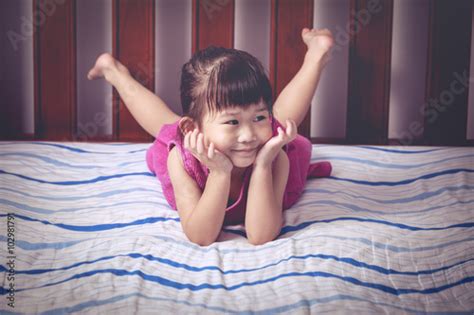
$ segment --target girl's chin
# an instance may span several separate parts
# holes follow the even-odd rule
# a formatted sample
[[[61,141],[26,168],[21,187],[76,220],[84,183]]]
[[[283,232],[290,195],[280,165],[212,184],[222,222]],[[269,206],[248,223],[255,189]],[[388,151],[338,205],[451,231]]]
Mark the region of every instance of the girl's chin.
[[[251,166],[254,163],[255,159],[253,156],[252,158],[248,158],[244,159],[241,158],[233,159],[232,162],[235,167],[239,167],[243,168]]]

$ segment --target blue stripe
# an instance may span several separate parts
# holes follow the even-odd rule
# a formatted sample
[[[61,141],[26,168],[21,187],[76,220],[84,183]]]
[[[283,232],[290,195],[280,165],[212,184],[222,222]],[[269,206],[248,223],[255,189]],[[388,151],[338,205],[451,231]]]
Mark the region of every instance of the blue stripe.
[[[18,292],[58,285],[72,280],[90,277],[99,274],[110,274],[121,277],[124,276],[138,276],[144,280],[156,283],[179,290],[187,289],[192,291],[211,290],[218,290],[222,289],[228,291],[234,291],[246,286],[256,286],[261,284],[274,282],[279,279],[297,277],[330,278],[338,279],[342,281],[366,288],[369,288],[397,296],[416,293],[421,294],[431,294],[441,292],[447,289],[473,282],[474,282],[474,277],[466,277],[456,282],[447,284],[442,286],[423,289],[398,289],[381,284],[362,281],[352,277],[342,276],[326,272],[290,272],[262,280],[250,282],[245,282],[230,286],[222,284],[216,284],[204,283],[199,285],[195,285],[190,283],[182,283],[167,279],[159,276],[147,274],[139,270],[131,271],[116,269],[99,269],[76,274],[66,279],[36,287],[15,290]],[[8,293],[7,289],[0,287],[0,295],[4,295]]]
[[[340,241],[347,242],[357,242],[362,244],[367,245],[368,248],[372,249],[376,248],[381,250],[384,252],[390,251],[396,253],[408,253],[421,252],[435,250],[443,250],[447,251],[450,249],[444,249],[453,245],[460,244],[469,242],[474,241],[474,237],[451,241],[435,245],[430,246],[414,247],[405,247],[397,246],[386,243],[376,242],[371,239],[360,237],[347,237],[331,235],[324,235],[318,234],[316,235],[303,238],[296,238],[297,241],[302,241],[306,240],[310,241],[316,238],[327,238]]]
[[[47,214],[82,211],[82,210],[105,209],[112,207],[127,205],[131,205],[138,206],[146,204],[150,205],[168,207],[169,205],[164,201],[162,199],[158,201],[129,201],[113,203],[105,205],[91,206],[87,206],[79,208],[64,208],[56,210],[51,210],[44,208],[33,207],[23,204],[3,199],[0,199],[0,205],[8,205],[22,210],[29,211],[35,213]]]
[[[364,212],[374,214],[389,216],[395,216],[399,215],[408,214],[424,213],[433,211],[438,209],[442,209],[446,210],[453,206],[474,203],[474,200],[464,201],[457,201],[450,204],[442,205],[414,211],[406,210],[408,211],[398,211],[388,210],[384,211],[372,210],[368,208],[360,207],[353,204],[343,203],[336,202],[331,200],[312,200],[314,201],[300,202],[289,211],[299,211],[303,208],[308,206],[329,205],[341,208],[349,209],[354,212]]]
[[[35,141],[21,141],[23,142],[13,143],[0,143],[0,145],[15,144],[29,144],[46,146],[50,146],[65,149],[73,152],[80,153],[84,153],[105,154],[120,154],[133,153],[145,151],[148,149],[141,149],[125,152],[118,152],[114,151],[110,152],[106,152],[92,151],[86,150],[69,145],[65,145],[56,143],[52,143]]]
[[[55,211],[42,208],[34,207],[28,205],[22,204],[4,199],[0,199],[0,205],[5,205],[17,208],[23,210],[32,212],[37,213],[46,214],[50,214],[55,213]]]
[[[388,149],[379,147],[365,146],[352,146],[355,147],[362,148],[370,150],[380,151],[392,153],[408,154],[412,154],[425,153],[434,152],[442,150],[446,150],[446,148],[440,148],[414,151],[405,150],[393,149]]]
[[[110,256],[106,256],[89,261],[78,262],[65,267],[46,269],[15,270],[16,274],[38,275],[56,271],[69,270],[84,265],[91,265],[101,261],[111,260],[120,257],[129,257],[135,259],[145,259],[152,262],[157,262],[174,268],[187,270],[192,272],[215,271],[223,275],[247,273],[263,270],[283,264],[285,262],[291,262],[295,260],[308,260],[314,258],[324,260],[333,260],[353,267],[370,270],[385,275],[390,275],[421,276],[419,275],[433,274],[459,266],[474,260],[474,259],[469,259],[435,269],[431,269],[416,271],[400,271],[393,269],[389,269],[374,265],[365,263],[352,258],[321,254],[294,255],[260,267],[232,270],[224,270],[216,266],[209,265],[201,267],[197,267],[182,263],[169,259],[158,257],[148,254],[144,255],[140,253],[130,253],[128,254],[123,254]],[[9,270],[0,264],[0,273]]]
[[[397,253],[410,252],[419,252],[443,249],[449,246],[466,242],[470,242],[474,240],[473,237],[452,241],[431,246],[416,247],[410,248],[397,246],[385,243],[376,242],[371,239],[360,237],[346,237],[330,235],[323,235],[319,232],[315,230],[315,234],[304,237],[297,237],[293,236],[290,238],[278,239],[278,242],[270,242],[265,245],[249,249],[231,248],[233,249],[220,249],[215,246],[201,247],[188,241],[183,241],[164,236],[153,236],[160,241],[173,243],[173,246],[181,246],[185,248],[189,248],[200,253],[206,253],[213,252],[222,255],[231,254],[231,255],[247,253],[258,254],[264,251],[269,252],[270,255],[276,251],[285,249],[290,243],[299,242],[312,242],[316,239],[320,238],[337,240],[347,242],[357,242],[366,245],[370,248],[376,248],[385,251],[389,251]],[[237,234],[233,229],[230,233]]]
[[[214,246],[202,247],[188,241],[180,240],[165,236],[152,236],[161,242],[171,243],[175,246],[191,249],[198,252],[203,253],[215,252],[221,255],[250,253],[255,254],[265,251],[269,252],[282,249],[290,242],[298,242],[313,241],[319,238],[324,238],[347,242],[357,242],[366,245],[370,248],[376,248],[385,251],[389,251],[397,253],[410,252],[419,252],[444,249],[453,245],[474,241],[474,237],[456,240],[430,246],[414,247],[403,247],[377,242],[366,238],[346,237],[330,235],[317,234],[304,237],[295,237],[284,239],[280,239],[276,242],[268,243],[264,246],[248,249],[231,248],[227,249],[220,249]],[[56,249],[62,249],[91,239],[84,239],[77,241],[45,243],[33,243],[21,240],[16,240],[16,246],[25,250],[38,250],[51,248]],[[6,242],[6,237],[0,235],[0,241]]]
[[[393,182],[372,182],[368,181],[358,180],[343,178],[332,176],[326,177],[328,178],[340,181],[345,181],[358,184],[373,186],[394,186],[405,185],[416,181],[422,179],[429,179],[443,175],[460,173],[461,172],[474,173],[474,170],[470,169],[450,169],[421,176],[411,179]]]
[[[422,193],[412,196],[394,199],[380,199],[372,198],[365,196],[361,194],[351,194],[345,191],[336,190],[338,191],[319,188],[317,189],[308,188],[304,190],[304,192],[313,193],[331,194],[332,195],[337,194],[341,194],[353,198],[367,200],[378,203],[382,204],[386,204],[407,203],[415,201],[425,201],[429,198],[434,196],[438,196],[445,192],[455,192],[463,190],[474,190],[474,186],[466,185],[461,185],[459,186],[448,186],[440,188],[434,191],[423,191]],[[467,195],[472,192],[466,192]],[[415,211],[411,213],[416,213]]]
[[[77,196],[53,196],[33,195],[16,189],[4,188],[0,187],[0,191],[4,190],[28,197],[49,200],[56,200],[71,201],[88,199],[100,197],[108,197],[112,196],[137,192],[149,192],[153,194],[153,196],[159,195],[159,196],[163,197],[163,193],[160,186],[155,189],[139,188],[117,189],[112,190],[103,192],[97,194],[93,194],[85,196],[81,195]]]
[[[33,158],[38,159],[44,162],[57,166],[73,168],[82,169],[83,169],[106,168],[102,166],[90,165],[73,165],[59,161],[58,160],[43,156],[35,154],[25,153],[3,153],[5,154],[0,154],[0,156],[16,156]]]
[[[286,226],[281,229],[279,236],[283,235],[289,232],[303,229],[309,226],[314,224],[325,223],[329,223],[339,221],[349,221],[368,222],[381,224],[399,228],[404,230],[417,231],[430,231],[445,230],[455,228],[469,228],[474,227],[474,222],[468,222],[441,227],[425,228],[411,226],[399,223],[393,223],[388,221],[371,219],[364,218],[350,217],[341,217],[339,218],[323,220],[317,220],[304,222],[294,226]]]
[[[410,252],[418,252],[443,249],[449,246],[473,241],[474,237],[451,241],[431,246],[413,247],[412,248],[396,246],[385,243],[375,242],[373,240],[361,237],[360,238],[352,237],[346,237],[330,235],[323,235],[318,233],[304,237],[295,237],[284,239],[279,239],[278,242],[272,242],[268,243],[264,246],[246,249],[237,248],[219,249],[215,244],[207,247],[202,247],[188,241],[165,236],[152,236],[161,242],[171,243],[175,246],[179,246],[188,249],[202,253],[214,252],[220,255],[235,254],[241,254],[248,253],[257,254],[264,251],[271,252],[283,249],[291,242],[311,242],[319,238],[324,238],[348,242],[357,242],[366,245],[370,248],[376,248],[385,251],[389,251],[397,253]],[[69,242],[47,243],[32,243],[20,240],[16,240],[16,245],[25,250],[33,250],[45,248],[54,248],[61,249],[70,246]],[[0,241],[6,241],[5,236],[0,236]],[[84,239],[76,242],[83,242],[91,239]]]
[[[140,160],[138,161],[124,162],[117,165],[117,167],[121,167],[129,165],[138,164],[144,164],[144,161]]]
[[[96,194],[73,196],[53,196],[33,195],[16,189],[4,188],[0,187],[0,191],[6,191],[33,198],[48,200],[52,200],[59,201],[57,200],[66,201],[73,201],[78,200],[91,199],[99,197],[108,197],[112,196],[137,192],[149,192],[153,193],[153,197],[157,196],[164,198],[163,193],[160,186],[155,189],[139,188],[117,189],[111,190]]]
[[[329,297],[310,299],[304,299],[292,304],[256,311],[252,310],[239,312],[236,314],[267,314],[272,315],[278,313],[282,313],[286,314],[292,310],[304,308],[308,314],[312,305],[333,303],[334,307],[329,311],[338,312],[336,311],[346,308],[348,304],[344,303],[340,304],[334,302],[348,300],[354,302],[363,302],[364,310],[361,305],[357,305],[354,303],[349,304],[353,306],[355,311],[353,313],[357,314],[372,313],[376,310],[381,311],[380,305],[382,306],[384,312],[388,312],[387,307],[392,308],[396,310],[400,310],[417,314],[444,315],[450,314],[451,315],[457,314],[462,315],[473,315],[469,312],[430,312],[426,313],[425,311],[418,310],[411,308],[407,308],[382,302],[370,300],[345,294],[337,294]],[[367,304],[379,306],[380,307],[374,308],[366,306]],[[318,313],[316,309],[315,313]]]
[[[89,239],[80,240],[74,241],[63,242],[47,243],[31,243],[23,240],[15,239],[15,246],[20,248],[24,250],[38,250],[51,249],[60,250],[68,247],[73,246],[84,241],[91,240]],[[0,241],[7,242],[7,238],[5,236],[1,235],[0,236]]]
[[[316,220],[303,222],[295,226],[286,226],[282,228],[279,237],[289,232],[303,229],[313,224],[328,223],[339,221],[349,221],[368,222],[386,225],[399,228],[404,230],[419,231],[429,231],[444,230],[456,228],[469,228],[474,227],[474,222],[467,222],[441,227],[424,228],[406,225],[399,223],[393,223],[388,221],[353,217],[342,217],[338,218],[323,220]],[[47,225],[51,225],[68,230],[79,231],[101,231],[129,226],[159,222],[164,221],[171,221],[180,222],[179,218],[151,217],[127,223],[103,224],[98,225],[80,226],[57,223],[52,223],[48,221],[33,218],[15,213],[15,217],[28,221],[39,222]],[[230,229],[224,229],[228,232],[235,233],[246,233],[242,231],[237,231]],[[0,217],[7,216],[7,214],[0,214]]]
[[[160,297],[153,297],[147,296],[139,292],[122,295],[118,295],[110,298],[99,300],[95,299],[80,303],[70,307],[58,308],[41,313],[44,315],[61,314],[67,314],[80,312],[89,308],[97,308],[104,305],[112,305],[117,302],[126,300],[130,298],[135,297],[142,299],[149,300],[151,305],[156,305],[157,310],[161,306],[156,302],[171,302],[176,304],[175,309],[182,310],[181,304],[194,308],[200,308],[216,312],[235,314],[268,314],[287,313],[294,310],[303,309],[308,313],[312,305],[322,305],[332,303],[335,311],[344,304],[334,304],[338,301],[342,301],[363,302],[364,305],[368,304],[372,305],[381,306],[385,309],[390,308],[407,312],[419,314],[424,314],[425,311],[393,305],[384,302],[374,301],[358,297],[345,294],[339,294],[320,298],[310,299],[303,299],[295,303],[261,310],[250,309],[237,311],[236,309],[230,309],[219,306],[212,306],[207,303],[192,303],[187,300],[182,300]],[[449,312],[448,314],[471,315],[474,310],[470,312]],[[372,309],[366,306],[365,310],[369,311]],[[439,313],[430,312],[429,314],[433,315]],[[448,313],[444,312],[439,314],[447,315]],[[358,306],[357,310],[361,310],[361,306]],[[114,305],[112,309],[116,308]]]
[[[361,164],[379,167],[381,168],[396,169],[408,169],[417,168],[434,165],[438,167],[440,163],[444,163],[453,160],[457,160],[466,158],[470,158],[474,157],[473,153],[468,155],[458,156],[447,158],[426,163],[412,164],[403,164],[385,163],[364,159],[355,158],[351,157],[342,157],[334,155],[328,156],[318,156],[317,158],[311,159],[311,163],[318,162],[316,161],[330,160],[331,162],[336,161],[349,161]]]
[[[48,221],[32,218],[22,215],[18,214],[14,214],[15,217],[28,221],[37,222],[47,225],[52,225],[64,229],[73,231],[88,232],[93,232],[109,230],[138,225],[149,224],[166,221],[178,221],[180,220],[175,218],[157,217],[151,217],[143,219],[137,220],[127,223],[102,224],[94,225],[87,225],[83,226],[73,225],[58,223],[52,223]],[[6,214],[0,214],[0,218],[8,215]]]
[[[111,179],[124,177],[131,176],[143,176],[156,177],[152,173],[148,172],[139,172],[119,174],[106,176],[100,176],[96,178],[88,180],[76,181],[58,181],[56,182],[37,179],[19,174],[12,173],[0,170],[0,175],[5,174],[19,177],[20,178],[41,183],[51,184],[56,185],[78,185],[94,183]]]

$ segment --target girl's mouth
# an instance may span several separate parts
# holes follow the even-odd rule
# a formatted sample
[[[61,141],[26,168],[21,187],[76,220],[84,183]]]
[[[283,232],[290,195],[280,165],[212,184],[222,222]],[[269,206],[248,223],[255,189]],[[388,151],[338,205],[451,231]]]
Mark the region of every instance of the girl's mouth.
[[[246,155],[244,156],[252,155],[256,150],[256,148],[251,148],[249,149],[245,149],[235,150],[231,150],[234,152],[240,155]]]

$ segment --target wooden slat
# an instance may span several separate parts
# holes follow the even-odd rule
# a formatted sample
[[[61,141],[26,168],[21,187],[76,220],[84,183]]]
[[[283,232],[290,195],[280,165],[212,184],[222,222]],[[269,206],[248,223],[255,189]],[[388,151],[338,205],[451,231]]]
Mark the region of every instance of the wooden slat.
[[[270,66],[270,79],[274,94],[274,100],[283,89],[294,76],[302,65],[306,51],[306,47],[301,38],[301,30],[305,27],[311,28],[313,23],[313,0],[272,0],[271,5],[272,16],[271,19]],[[298,128],[298,133],[310,138],[310,109],[305,118]]]
[[[233,48],[234,36],[234,8],[235,10],[234,0],[193,0],[192,7],[193,12],[192,51],[193,53],[197,51],[205,48],[211,45],[219,46],[229,48]]]
[[[430,30],[428,51],[427,83],[424,134],[425,143],[431,145],[464,145],[469,144],[466,138],[468,106],[469,81],[472,17],[472,0],[447,1],[441,0],[431,0],[430,5]]]
[[[75,0],[65,0],[60,5],[53,1],[34,0],[33,17],[43,23],[35,23],[37,29],[34,41],[35,81],[35,134],[37,139],[43,139],[59,141],[73,140],[74,136],[76,123],[76,71],[75,66],[76,62],[75,47]]]
[[[132,75],[136,79],[147,88],[153,91],[155,78],[154,67],[154,32],[155,25],[154,20],[154,0],[114,0],[113,7],[113,54],[117,58],[128,68]],[[136,121],[127,109],[125,104],[120,100],[116,91],[114,90],[113,133],[116,140],[127,141],[147,142],[153,139]]]
[[[23,104],[27,102],[25,99],[26,93],[22,93],[27,85],[23,84],[22,80],[24,80],[26,75],[30,76],[28,69],[24,65],[24,60],[21,53],[26,47],[22,32],[12,31],[20,27],[20,18],[24,12],[23,11],[24,4],[19,1],[0,2],[0,11],[7,12],[8,17],[4,14],[2,23],[0,25],[4,39],[10,40],[1,42],[7,45],[2,46],[0,53],[0,67],[1,71],[0,80],[1,84],[0,93],[0,140],[7,140],[20,139],[28,137],[23,131],[22,126],[22,122],[26,114],[22,109]]]
[[[12,25],[18,19],[9,19],[5,16],[3,21],[4,25],[0,24],[0,28],[2,31],[10,41],[8,45],[2,46],[0,54],[0,63],[1,73],[0,80],[1,84],[0,95],[0,140],[11,140],[20,138],[25,135],[22,130],[22,122],[25,112],[21,110],[23,95],[19,95],[18,91],[22,90],[23,85],[20,80],[24,79],[22,68],[19,64],[22,60],[19,53],[19,49],[23,49],[21,38],[19,33],[10,30],[14,28],[19,28],[20,24]],[[23,4],[20,1],[10,2],[6,5],[0,2],[0,6],[4,11],[7,6],[9,16],[17,18],[21,16]]]
[[[348,102],[346,137],[349,143],[387,144],[388,135],[388,124],[391,52],[392,23],[393,13],[393,0],[387,0],[374,1],[370,0],[351,0],[351,11],[350,18],[351,32],[349,71]]]

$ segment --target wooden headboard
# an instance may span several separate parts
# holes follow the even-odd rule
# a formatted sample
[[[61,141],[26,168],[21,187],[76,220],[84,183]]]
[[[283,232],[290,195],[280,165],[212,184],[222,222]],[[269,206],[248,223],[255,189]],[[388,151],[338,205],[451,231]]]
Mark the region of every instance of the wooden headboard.
[[[416,140],[390,139],[388,133],[391,53],[393,14],[394,0],[348,0],[352,12],[359,12],[373,8],[378,11],[367,25],[350,34],[349,44],[349,72],[348,79],[346,137],[340,138],[311,138],[312,143],[434,145],[474,145],[474,141],[466,139],[469,86],[449,98],[449,107],[434,103],[427,100],[447,98],[446,89],[452,82],[454,73],[462,74],[470,69],[472,19],[473,5],[471,0],[429,0],[429,32],[427,56],[424,124],[409,125],[412,133],[422,133]],[[42,23],[36,23],[34,37],[34,134],[23,134],[18,126],[18,111],[13,103],[5,102],[0,133],[0,140],[22,139],[68,141],[123,141],[148,142],[153,139],[140,128],[114,91],[112,118],[113,124],[112,135],[83,138],[77,136],[76,39],[76,0],[33,0],[33,16],[40,16],[42,7],[47,3],[62,2],[56,8],[56,12]],[[155,84],[155,0],[111,0],[112,11],[113,54],[130,68],[132,74],[140,73],[146,79],[141,82],[153,91]],[[299,39],[301,29],[312,25],[314,0],[271,0],[269,70],[270,79],[276,96],[301,66],[306,47]],[[212,44],[232,48],[234,41],[234,17],[236,0],[192,0],[192,52]],[[299,132],[310,138],[310,114],[300,126]],[[359,16],[351,13],[349,26],[357,27]]]

